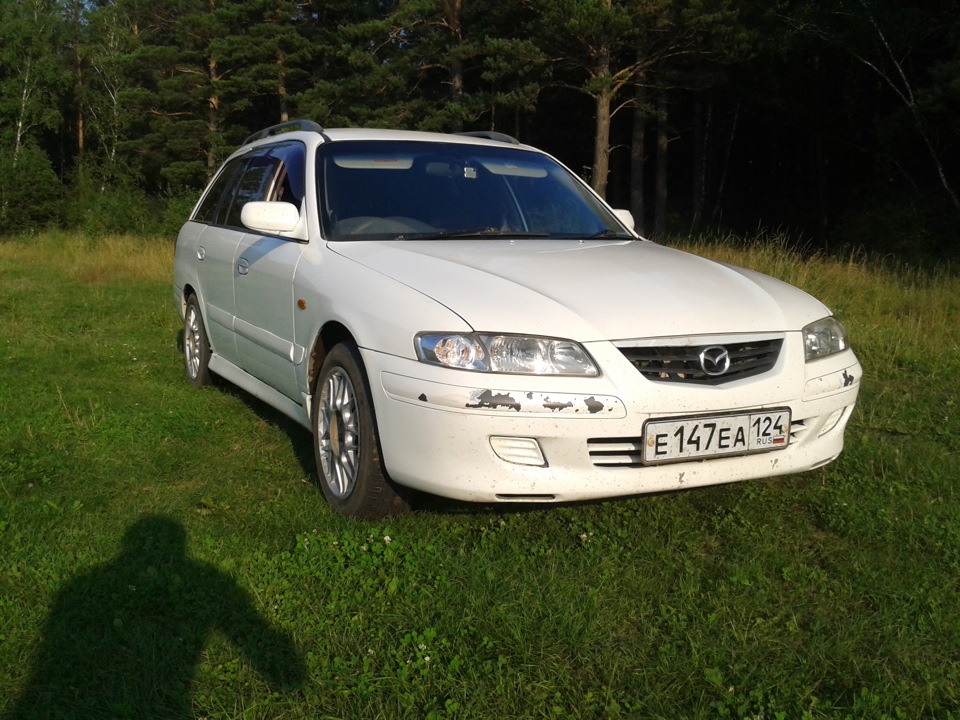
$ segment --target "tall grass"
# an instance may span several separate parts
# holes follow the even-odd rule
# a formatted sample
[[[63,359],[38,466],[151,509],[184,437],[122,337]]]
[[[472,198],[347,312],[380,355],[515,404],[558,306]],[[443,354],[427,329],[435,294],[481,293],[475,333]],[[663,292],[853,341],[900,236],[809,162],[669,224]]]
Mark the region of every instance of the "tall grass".
[[[929,269],[904,264],[891,257],[872,257],[863,252],[852,252],[842,258],[819,253],[808,254],[793,245],[785,236],[762,234],[754,238],[705,236],[676,242],[675,246],[707,257],[759,271],[800,287],[826,303],[848,328],[856,349],[875,373],[890,365],[890,359],[921,355],[947,367],[960,346],[960,268],[948,263]]]
[[[125,235],[110,235],[92,238],[75,233],[57,231],[12,240],[0,241],[0,261],[48,269],[54,279],[73,281],[82,284],[96,284],[153,281],[161,282],[171,278],[174,246],[170,239],[142,238]]]

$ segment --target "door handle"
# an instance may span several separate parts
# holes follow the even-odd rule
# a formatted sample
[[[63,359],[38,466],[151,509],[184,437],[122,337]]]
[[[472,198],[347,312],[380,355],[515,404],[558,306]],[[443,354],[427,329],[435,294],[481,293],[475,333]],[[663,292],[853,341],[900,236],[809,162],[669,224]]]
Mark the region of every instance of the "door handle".
[[[244,258],[240,258],[237,263],[237,270],[240,275],[246,275],[249,270],[249,262]]]

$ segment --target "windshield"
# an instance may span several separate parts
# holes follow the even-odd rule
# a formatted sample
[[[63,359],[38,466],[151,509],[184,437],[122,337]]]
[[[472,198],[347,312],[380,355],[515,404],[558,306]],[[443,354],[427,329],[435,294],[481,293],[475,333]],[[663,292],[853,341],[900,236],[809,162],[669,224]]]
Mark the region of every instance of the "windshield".
[[[436,239],[482,237],[548,237],[552,238],[631,237],[615,218],[578,179],[544,154],[514,148],[412,141],[343,141],[321,146],[318,157],[320,212],[325,237],[334,240],[409,239]]]

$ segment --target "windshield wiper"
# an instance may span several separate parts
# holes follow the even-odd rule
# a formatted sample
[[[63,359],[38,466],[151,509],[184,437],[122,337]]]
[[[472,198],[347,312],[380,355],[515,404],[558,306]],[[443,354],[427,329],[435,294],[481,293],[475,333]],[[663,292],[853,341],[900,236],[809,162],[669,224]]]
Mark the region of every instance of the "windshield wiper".
[[[441,231],[429,233],[405,233],[397,236],[396,240],[424,240],[447,239],[463,239],[497,237],[512,238],[549,237],[550,233],[507,230],[502,230],[492,227],[476,228],[478,229]]]

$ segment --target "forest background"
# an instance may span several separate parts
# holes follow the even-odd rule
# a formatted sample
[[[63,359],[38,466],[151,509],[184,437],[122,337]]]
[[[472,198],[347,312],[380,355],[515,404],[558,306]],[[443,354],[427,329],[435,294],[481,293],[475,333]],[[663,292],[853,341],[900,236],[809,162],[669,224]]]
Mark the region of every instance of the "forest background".
[[[57,226],[93,234],[173,235],[214,169],[249,133],[287,119],[308,118],[327,126],[368,126],[450,131],[495,129],[549,151],[587,180],[615,206],[629,208],[646,236],[706,232],[747,234],[771,230],[817,249],[858,248],[907,258],[957,256],[960,251],[960,122],[960,0],[517,0],[4,0],[0,5],[0,236]]]

